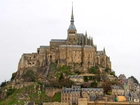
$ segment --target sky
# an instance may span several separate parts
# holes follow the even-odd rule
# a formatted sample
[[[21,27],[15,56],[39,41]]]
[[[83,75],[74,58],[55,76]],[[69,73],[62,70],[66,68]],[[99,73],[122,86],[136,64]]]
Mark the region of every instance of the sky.
[[[38,48],[42,45],[49,45],[49,41],[52,39],[67,39],[67,30],[70,24],[70,20],[72,4],[73,1],[73,8],[75,24],[78,33],[84,33],[87,31],[88,36],[93,37],[93,42],[97,47],[98,50],[102,50],[105,46],[106,54],[110,57],[112,64],[112,70],[114,70],[117,76],[120,74],[124,74],[128,77],[133,76],[137,78],[140,82],[140,65],[139,63],[140,57],[140,1],[139,0],[0,0],[0,83],[6,80],[10,80],[12,73],[17,71],[18,67],[18,63],[23,53],[31,53],[36,52]]]

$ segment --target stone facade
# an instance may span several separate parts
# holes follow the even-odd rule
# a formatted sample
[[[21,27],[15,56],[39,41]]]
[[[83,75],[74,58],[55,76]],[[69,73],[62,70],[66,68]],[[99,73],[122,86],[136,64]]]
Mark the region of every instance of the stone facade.
[[[79,86],[72,86],[72,88],[63,88],[61,94],[61,102],[67,102],[71,104],[77,104],[78,103],[78,99],[81,98],[85,98],[89,101],[101,100],[105,100],[103,98],[104,93],[103,92],[103,88],[82,88]]]
[[[120,96],[124,96],[125,95],[125,91],[121,86],[113,85],[111,86],[112,90],[112,95]]]

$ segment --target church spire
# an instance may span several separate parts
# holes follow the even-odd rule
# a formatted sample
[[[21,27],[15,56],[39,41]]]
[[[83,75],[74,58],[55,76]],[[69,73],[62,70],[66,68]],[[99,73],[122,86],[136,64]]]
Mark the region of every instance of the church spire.
[[[73,30],[71,31],[76,31],[75,24],[74,26],[74,21],[73,8],[73,4],[72,2],[72,7],[71,20],[70,21],[71,23],[69,27],[68,31]]]
[[[74,19],[73,10],[73,1],[72,4],[72,9],[71,20],[71,21],[69,22],[74,23]]]

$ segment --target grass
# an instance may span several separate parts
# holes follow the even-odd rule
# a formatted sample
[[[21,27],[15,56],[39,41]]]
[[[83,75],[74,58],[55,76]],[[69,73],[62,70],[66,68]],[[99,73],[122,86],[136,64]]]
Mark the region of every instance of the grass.
[[[52,100],[57,102],[61,102],[61,93],[59,93],[61,92],[57,93],[53,96]]]
[[[49,99],[41,89],[39,92],[37,88],[35,92],[34,89],[35,91],[34,86],[35,85],[29,85],[31,86],[24,87],[20,89],[17,89],[10,95],[4,100],[0,102],[0,105],[13,105],[17,104],[20,105],[24,105],[27,100],[30,101],[35,102],[37,104],[43,102],[48,102],[49,100]]]

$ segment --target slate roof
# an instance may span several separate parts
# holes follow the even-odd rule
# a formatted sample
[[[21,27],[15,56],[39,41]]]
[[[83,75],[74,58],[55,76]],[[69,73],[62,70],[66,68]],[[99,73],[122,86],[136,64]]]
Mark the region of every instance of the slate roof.
[[[66,40],[64,39],[51,39],[50,43],[51,42],[66,42]]]
[[[82,88],[82,91],[103,91],[103,88]]]
[[[122,89],[122,87],[121,86],[113,85],[110,87],[113,89]]]
[[[100,55],[105,53],[102,51],[97,51],[97,55]]]
[[[40,46],[40,48],[49,48],[51,46]]]
[[[62,91],[62,93],[69,93],[76,92],[80,92],[80,88],[73,88],[75,89],[71,88],[64,88]]]
[[[74,23],[71,23],[68,29],[69,30],[71,30],[76,31],[76,27],[75,27]]]
[[[83,46],[79,45],[60,45],[60,47],[70,47],[75,48],[73,47],[77,48],[81,48]]]
[[[82,33],[77,33],[77,36],[84,36],[84,34]]]

